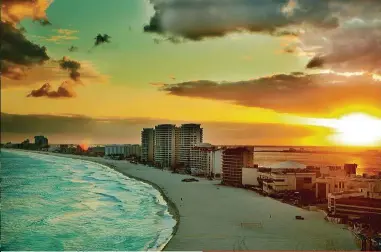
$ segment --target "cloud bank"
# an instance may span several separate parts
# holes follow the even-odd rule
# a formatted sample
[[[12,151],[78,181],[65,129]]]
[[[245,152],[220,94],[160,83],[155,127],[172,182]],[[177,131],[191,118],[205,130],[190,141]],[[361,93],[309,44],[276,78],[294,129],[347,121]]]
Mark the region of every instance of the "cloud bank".
[[[381,107],[381,82],[374,79],[370,75],[347,76],[335,74],[312,74],[295,73],[291,74],[282,74],[245,81],[219,83],[206,80],[192,81],[174,84],[167,84],[160,89],[170,95],[190,97],[218,100],[229,102],[249,107],[256,107],[275,110],[280,112],[313,115],[323,113],[330,112],[330,109],[358,103],[361,104],[369,104],[376,107]]]
[[[381,70],[380,56],[381,52],[381,1],[377,0],[201,0],[149,0],[155,11],[148,24],[144,28],[144,32],[159,34],[168,39],[155,39],[156,44],[164,40],[180,42],[184,39],[196,41],[213,37],[222,37],[228,34],[236,32],[264,33],[274,36],[292,36],[300,39],[296,46],[286,46],[285,51],[289,53],[302,52],[313,57],[306,67],[315,68],[332,69],[338,71],[365,71],[379,74]]]
[[[47,97],[51,98],[70,97],[75,97],[73,82],[83,83],[100,82],[107,82],[107,76],[100,75],[89,62],[81,62],[65,57],[58,61],[51,59],[47,53],[46,47],[39,45],[27,39],[24,34],[24,29],[16,27],[23,18],[31,18],[36,21],[38,21],[43,25],[50,24],[46,15],[46,11],[52,2],[51,0],[3,0],[1,4],[1,20],[2,42],[0,51],[1,59],[1,71],[2,83],[1,88],[40,85],[41,82],[45,83],[40,88],[32,90],[27,97]],[[77,39],[78,38],[72,35],[79,31],[66,29],[55,30],[58,35],[50,37],[40,37],[46,40],[53,41]],[[57,82],[62,83],[56,90],[52,90],[51,82]]]
[[[50,143],[79,143],[85,139],[94,144],[123,143],[140,143],[140,133],[143,127],[153,127],[158,124],[165,123],[179,124],[190,122],[165,120],[152,118],[94,118],[78,115],[25,115],[1,113],[1,134],[3,142],[12,141],[22,141],[26,138],[30,138],[37,134],[42,134],[48,137]],[[300,144],[300,139],[314,135],[316,129],[322,130],[324,128],[306,128],[302,126],[293,126],[277,124],[252,124],[221,122],[217,123],[213,122],[201,122],[204,129],[205,141],[215,144],[254,144],[258,145],[263,144]]]
[[[1,22],[0,26],[2,33],[2,43],[0,51],[1,59],[1,70],[2,76],[9,78],[18,80],[22,78],[25,74],[25,70],[29,67],[42,64],[50,59],[48,55],[44,46],[40,46],[26,39],[23,33],[21,32],[10,23],[5,22]]]

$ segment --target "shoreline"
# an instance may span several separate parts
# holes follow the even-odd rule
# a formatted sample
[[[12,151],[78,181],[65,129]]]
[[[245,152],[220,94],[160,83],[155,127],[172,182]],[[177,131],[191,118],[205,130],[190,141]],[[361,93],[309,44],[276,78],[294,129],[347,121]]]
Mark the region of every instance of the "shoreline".
[[[125,161],[110,160],[102,158],[64,154],[44,152],[31,152],[42,154],[84,160],[104,165],[124,175],[150,185],[157,189],[167,203],[169,212],[176,221],[168,241],[159,249],[166,250],[257,250],[328,250],[332,247],[339,250],[359,250],[354,243],[352,233],[344,230],[338,225],[332,225],[324,220],[323,214],[298,208],[252,192],[236,188],[221,186],[217,182],[200,178],[198,182],[186,183],[180,181],[184,178],[189,178],[189,175],[176,174],[137,164],[131,164]],[[307,218],[303,221],[295,221],[296,214]],[[252,226],[245,224],[261,224]]]
[[[39,151],[20,150],[13,150],[18,151],[34,153],[44,155],[61,157],[75,159],[93,163],[98,165],[105,166],[110,169],[130,178],[134,179],[147,184],[151,186],[160,193],[163,198],[167,204],[169,214],[175,219],[176,223],[172,230],[171,236],[167,239],[165,243],[162,244],[158,247],[159,251],[164,251],[177,231],[180,221],[180,214],[178,209],[174,202],[167,196],[161,187],[151,181],[147,180],[131,175],[120,170],[113,164],[105,163],[97,161],[89,160],[84,156],[79,156],[75,155],[74,157],[71,155]]]
[[[168,210],[170,214],[175,219],[176,223],[172,230],[172,234],[171,235],[166,242],[159,247],[159,251],[164,251],[167,246],[170,242],[173,236],[175,236],[176,232],[177,232],[180,221],[180,215],[179,211],[177,207],[174,203],[165,193],[161,187],[154,183],[150,181],[139,178],[122,172],[117,169],[115,169],[113,165],[102,164],[97,162],[92,161],[88,161],[98,164],[104,165],[111,169],[128,177],[142,182],[150,185],[159,192],[168,205]]]

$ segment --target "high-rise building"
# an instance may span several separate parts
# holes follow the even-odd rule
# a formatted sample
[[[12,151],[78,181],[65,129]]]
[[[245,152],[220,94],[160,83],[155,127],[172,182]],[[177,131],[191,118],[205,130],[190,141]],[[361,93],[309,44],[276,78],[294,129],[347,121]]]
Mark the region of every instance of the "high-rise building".
[[[35,141],[35,145],[40,148],[46,148],[48,145],[48,140],[45,136],[39,135],[41,136],[36,136],[34,137]]]
[[[159,164],[162,167],[176,167],[176,134],[177,130],[175,125],[169,124],[163,124],[155,126],[155,146],[154,157],[155,163]]]
[[[234,147],[232,148],[227,148],[223,150],[222,161],[222,183],[231,185],[236,186],[242,186],[242,171],[243,167],[253,167],[253,161],[254,147]]]
[[[152,162],[154,161],[155,143],[155,130],[152,128],[143,128],[142,132],[141,133],[141,160],[144,162]]]
[[[219,148],[208,143],[200,143],[192,147],[191,153],[190,164],[191,172],[197,174],[201,174],[205,175],[209,177],[215,177],[220,178],[222,171],[222,149]]]
[[[202,143],[203,141],[203,130],[200,126],[200,124],[182,124],[179,129],[179,138],[178,145],[179,143],[178,152],[178,157],[179,155],[178,162],[181,164],[185,167],[190,167],[191,153],[192,148],[198,144]]]

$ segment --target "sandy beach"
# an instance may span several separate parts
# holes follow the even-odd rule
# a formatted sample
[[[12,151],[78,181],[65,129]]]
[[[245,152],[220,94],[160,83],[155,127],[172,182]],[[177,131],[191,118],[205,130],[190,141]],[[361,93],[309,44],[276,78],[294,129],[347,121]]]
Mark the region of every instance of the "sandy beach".
[[[177,174],[141,165],[135,165],[125,161],[119,161],[93,157],[44,153],[46,154],[91,161],[106,165],[128,176],[145,181],[153,185],[163,193],[171,208],[171,212],[178,220],[172,239],[165,245],[165,250],[357,250],[352,234],[341,226],[326,222],[322,213],[300,209],[243,189],[220,186],[218,181],[210,181],[202,178],[197,182],[186,183],[180,180],[191,176]],[[302,221],[295,220],[295,215],[302,215],[306,219]]]

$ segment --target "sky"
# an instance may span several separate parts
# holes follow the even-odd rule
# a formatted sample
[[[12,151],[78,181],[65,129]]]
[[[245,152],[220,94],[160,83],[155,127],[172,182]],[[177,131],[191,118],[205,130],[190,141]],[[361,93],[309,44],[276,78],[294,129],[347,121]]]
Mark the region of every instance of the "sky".
[[[52,143],[76,143],[85,141],[90,144],[121,143],[140,143],[140,129],[162,123],[201,123],[204,128],[204,141],[219,144],[282,145],[354,145],[381,146],[381,20],[379,16],[381,4],[378,0],[202,0],[95,0],[89,1],[67,0],[3,0],[1,13],[3,37],[1,52],[1,142],[20,141],[38,134],[46,135]]]

